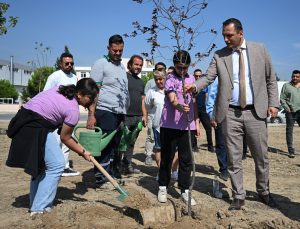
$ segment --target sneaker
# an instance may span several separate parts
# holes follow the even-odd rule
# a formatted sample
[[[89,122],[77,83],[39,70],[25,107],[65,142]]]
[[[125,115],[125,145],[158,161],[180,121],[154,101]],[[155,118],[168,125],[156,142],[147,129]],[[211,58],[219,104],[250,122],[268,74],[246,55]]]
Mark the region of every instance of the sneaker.
[[[102,191],[107,190],[111,191],[115,189],[113,185],[109,182],[106,182],[102,183],[99,184],[97,182],[95,185],[95,191]]]
[[[151,156],[147,156],[145,159],[145,165],[151,166],[153,162],[153,160]]]
[[[181,194],[181,198],[185,204],[188,204],[188,196],[189,190],[184,190],[186,191]],[[192,198],[194,197],[191,197],[191,205],[194,206],[196,205],[196,201]]]
[[[80,173],[70,168],[66,168],[65,170],[64,168],[63,174],[60,176],[65,177],[72,176],[76,176],[80,175]]]
[[[158,199],[159,202],[162,203],[166,203],[167,201],[167,191],[166,186],[159,186]]]
[[[174,181],[178,181],[178,172],[177,171],[173,171],[171,175],[171,179]]]
[[[208,148],[207,148],[209,152],[214,152],[214,147],[212,145],[208,145]]]
[[[225,180],[223,181],[227,181],[229,177],[229,175],[228,171],[224,171],[219,174],[220,179]]]
[[[295,158],[295,154],[293,153],[289,153],[288,157],[291,158]]]
[[[30,212],[30,217],[31,217],[35,216],[39,214],[43,214],[43,211],[34,211]]]
[[[193,148],[193,152],[198,153],[200,152],[199,148],[196,146],[194,147]]]
[[[133,168],[133,167],[131,164],[129,165],[124,168],[123,169],[122,174],[124,175],[139,174],[141,171],[139,169]]]

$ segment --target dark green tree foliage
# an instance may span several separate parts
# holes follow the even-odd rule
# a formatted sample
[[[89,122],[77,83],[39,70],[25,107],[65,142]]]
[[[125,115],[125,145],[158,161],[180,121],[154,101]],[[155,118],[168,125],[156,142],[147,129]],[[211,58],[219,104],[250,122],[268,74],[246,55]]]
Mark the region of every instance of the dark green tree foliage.
[[[56,70],[60,70],[60,59],[61,58],[57,57],[56,62],[54,66]],[[70,53],[69,49],[66,45],[64,48],[64,53]]]
[[[28,99],[33,97],[37,94],[42,91],[44,87],[47,80],[48,76],[52,74],[55,70],[53,67],[40,67],[42,68],[37,68],[34,72],[33,76],[32,77],[28,82],[28,85],[25,91],[24,89],[22,93],[23,94],[22,98],[24,102],[28,101]]]
[[[13,98],[15,101],[18,97],[18,93],[14,86],[7,80],[0,80],[0,98]]]
[[[18,21],[18,17],[14,17],[12,16],[6,17],[4,16],[7,10],[9,9],[10,5],[6,3],[0,3],[0,35],[2,35],[6,34],[8,29],[16,26],[16,25]]]

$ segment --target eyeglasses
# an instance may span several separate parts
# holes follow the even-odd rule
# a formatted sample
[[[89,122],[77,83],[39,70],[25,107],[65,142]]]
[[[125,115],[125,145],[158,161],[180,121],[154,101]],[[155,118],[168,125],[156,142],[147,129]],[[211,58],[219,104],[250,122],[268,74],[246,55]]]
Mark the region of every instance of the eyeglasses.
[[[67,66],[71,65],[72,67],[74,64],[74,62],[65,62],[64,65]]]

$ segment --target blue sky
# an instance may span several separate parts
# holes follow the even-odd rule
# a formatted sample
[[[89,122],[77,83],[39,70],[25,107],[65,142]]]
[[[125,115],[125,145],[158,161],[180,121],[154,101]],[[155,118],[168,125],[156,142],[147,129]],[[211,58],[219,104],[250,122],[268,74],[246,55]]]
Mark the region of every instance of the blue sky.
[[[133,30],[131,23],[137,20],[143,25],[151,24],[151,4],[138,4],[130,0],[112,0],[108,1],[90,0],[86,1],[80,0],[3,0],[11,5],[6,15],[19,16],[19,21],[16,27],[9,30],[7,34],[0,37],[0,59],[8,60],[12,54],[16,63],[26,64],[30,60],[36,60],[35,42],[41,42],[52,49],[48,56],[48,65],[54,65],[56,59],[62,52],[66,44],[74,56],[76,66],[91,66],[98,58],[107,53],[107,40],[111,35],[128,33]],[[246,40],[261,42],[265,44],[268,49],[278,76],[283,80],[289,80],[293,69],[300,69],[300,41],[299,18],[300,1],[296,0],[215,0],[207,0],[208,8],[199,16],[199,21],[203,19],[202,31],[213,28],[219,31],[224,20],[233,17],[240,19],[243,24]],[[125,39],[125,47],[123,57],[129,57],[134,54],[139,54],[143,52],[149,52],[150,47],[145,40],[146,36],[138,36],[138,37]],[[215,42],[218,48],[223,48],[224,42],[220,32],[215,38],[207,34],[201,35],[196,40],[196,47],[193,52],[205,50],[211,42]],[[172,54],[163,49],[165,59],[157,57],[155,61],[164,61],[167,65],[171,65]],[[205,71],[212,57],[210,56],[195,66]],[[174,42],[165,36],[162,41],[170,44]]]

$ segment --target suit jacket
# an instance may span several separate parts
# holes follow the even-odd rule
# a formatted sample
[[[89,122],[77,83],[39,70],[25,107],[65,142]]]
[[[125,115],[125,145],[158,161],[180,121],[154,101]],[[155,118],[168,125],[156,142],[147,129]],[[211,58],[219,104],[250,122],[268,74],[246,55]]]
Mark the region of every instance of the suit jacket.
[[[250,42],[246,42],[247,51],[253,91],[253,99],[255,110],[259,118],[265,119],[268,114],[268,107],[279,107],[278,91],[276,77],[271,61],[271,59],[265,47],[261,44]],[[217,123],[221,123],[224,119],[227,113],[233,87],[233,73],[232,52],[232,48],[225,47],[215,52],[214,56],[207,70],[205,75],[196,81],[197,93],[203,88],[210,84],[218,77],[219,83],[217,96],[214,110],[215,114],[215,119]]]

